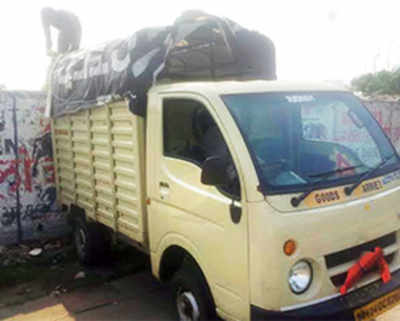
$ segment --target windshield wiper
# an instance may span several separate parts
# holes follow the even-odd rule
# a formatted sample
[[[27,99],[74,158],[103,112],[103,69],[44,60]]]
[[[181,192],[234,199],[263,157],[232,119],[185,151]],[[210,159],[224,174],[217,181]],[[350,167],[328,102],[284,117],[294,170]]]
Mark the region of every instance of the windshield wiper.
[[[322,182],[326,179],[335,174],[347,171],[352,170],[361,166],[363,165],[356,165],[358,166],[353,166],[342,168],[337,169],[332,171],[324,172],[311,175],[307,176],[310,178],[319,177],[321,177],[321,179],[313,183],[312,182],[311,188],[303,193],[299,196],[298,197],[294,197],[291,199],[291,203],[293,207],[297,207],[304,199],[314,191],[317,189],[316,186],[317,184]]]
[[[345,194],[348,196],[350,196],[355,189],[365,180],[371,177],[375,172],[383,167],[389,161],[393,159],[393,157],[397,155],[398,154],[394,153],[392,155],[387,158],[384,158],[381,163],[380,163],[375,167],[371,169],[365,173],[360,177],[358,181],[351,186],[347,186],[344,190]]]
[[[343,172],[355,169],[360,167],[364,165],[359,164],[361,165],[347,167],[343,168],[340,168],[335,170],[324,172],[311,175],[306,175],[311,178],[318,177],[328,177],[334,174]]]

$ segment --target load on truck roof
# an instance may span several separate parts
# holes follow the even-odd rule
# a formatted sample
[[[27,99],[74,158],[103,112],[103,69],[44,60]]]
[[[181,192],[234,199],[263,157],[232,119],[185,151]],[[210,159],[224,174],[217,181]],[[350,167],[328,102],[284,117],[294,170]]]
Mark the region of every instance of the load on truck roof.
[[[234,79],[238,80],[257,79],[271,80],[276,79],[275,50],[273,42],[265,36],[257,32],[249,30],[228,19],[214,16],[198,11],[192,11],[182,14],[171,26],[143,29],[126,38],[107,42],[93,49],[81,50],[58,56],[53,63],[50,70],[48,115],[55,117],[100,105],[117,97],[129,96],[133,98],[132,111],[139,115],[144,115],[146,106],[146,94],[149,88],[158,81],[164,80],[181,81]]]

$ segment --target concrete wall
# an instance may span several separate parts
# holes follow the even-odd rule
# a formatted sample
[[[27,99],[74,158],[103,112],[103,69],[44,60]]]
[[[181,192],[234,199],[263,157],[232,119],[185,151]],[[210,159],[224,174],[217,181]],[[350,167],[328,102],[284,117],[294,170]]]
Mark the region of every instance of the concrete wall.
[[[0,91],[0,244],[6,244],[18,242],[19,238],[24,241],[44,237],[60,235],[66,231],[65,222],[56,205],[56,192],[54,184],[54,168],[52,162],[52,151],[49,120],[43,117],[46,98],[44,93],[38,92],[10,92]]]

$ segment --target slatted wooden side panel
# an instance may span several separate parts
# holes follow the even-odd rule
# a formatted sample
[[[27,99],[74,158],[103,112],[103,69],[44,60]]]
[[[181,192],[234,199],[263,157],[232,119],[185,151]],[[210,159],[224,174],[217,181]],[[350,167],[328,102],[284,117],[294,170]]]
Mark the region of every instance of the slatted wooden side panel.
[[[71,133],[71,121],[69,115],[52,121],[52,125],[54,162],[55,167],[56,179],[57,197],[59,202],[66,205],[75,204],[76,200],[75,189],[75,174],[73,164],[73,157]]]
[[[91,158],[92,154],[91,149],[90,130],[89,111],[85,111],[70,116],[71,124],[71,135],[72,143],[73,161],[75,181],[76,205],[85,209],[86,215],[93,218],[95,215],[95,196],[94,189],[92,185],[92,181]]]
[[[96,195],[96,201],[97,205],[96,218],[99,222],[111,227],[116,230],[117,213],[115,212],[114,173],[112,163],[112,149],[110,148],[112,139],[110,127],[112,126],[109,119],[110,107],[94,110],[91,116],[92,125],[91,129],[92,135],[93,153],[94,157],[93,161]]]
[[[53,120],[53,138],[57,172],[57,186],[60,203],[73,204],[85,209],[88,216],[139,242],[144,242],[146,227],[146,219],[144,201],[145,197],[144,168],[144,126],[143,119],[132,114],[124,102],[117,102],[104,107],[93,109]]]
[[[144,196],[145,192],[144,179],[144,170],[143,166],[144,162],[144,134],[143,119],[138,117],[133,117],[129,110],[124,105],[121,104],[112,106],[110,115],[112,139],[113,159],[115,178],[114,182],[116,202],[116,209],[118,216],[118,230],[124,234],[134,238],[145,230],[146,223],[142,214],[144,209]]]

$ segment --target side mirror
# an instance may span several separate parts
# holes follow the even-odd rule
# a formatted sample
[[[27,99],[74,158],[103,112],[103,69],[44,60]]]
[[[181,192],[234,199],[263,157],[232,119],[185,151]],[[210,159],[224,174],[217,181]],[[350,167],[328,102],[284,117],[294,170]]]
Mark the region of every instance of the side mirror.
[[[227,176],[227,160],[217,156],[213,156],[206,159],[203,164],[202,168],[201,183],[207,185],[214,185],[212,186],[221,185],[227,185],[229,180]]]

